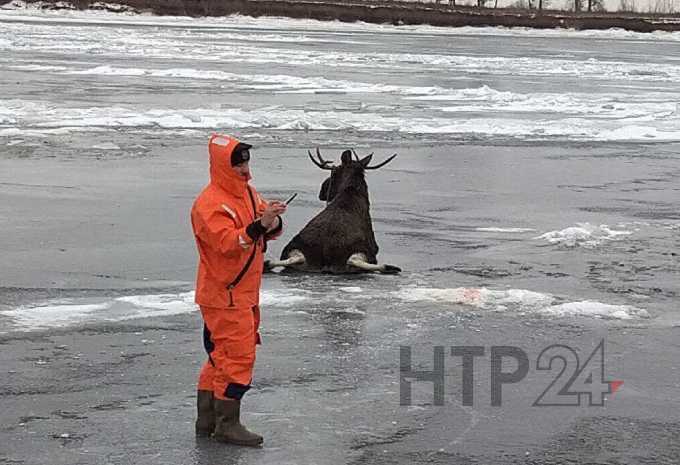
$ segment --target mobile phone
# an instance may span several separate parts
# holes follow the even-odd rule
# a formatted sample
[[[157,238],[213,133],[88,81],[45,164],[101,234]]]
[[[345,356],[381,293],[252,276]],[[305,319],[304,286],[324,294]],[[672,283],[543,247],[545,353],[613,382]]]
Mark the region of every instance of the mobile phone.
[[[297,193],[294,193],[291,197],[286,200],[285,203],[287,205],[293,200],[294,200],[297,195]]]

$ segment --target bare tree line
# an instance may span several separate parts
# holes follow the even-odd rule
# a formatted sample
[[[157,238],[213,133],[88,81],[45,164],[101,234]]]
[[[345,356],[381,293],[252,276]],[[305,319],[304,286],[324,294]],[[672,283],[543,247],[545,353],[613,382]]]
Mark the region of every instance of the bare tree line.
[[[602,12],[607,11],[604,0],[516,0],[509,5],[501,5],[508,7],[522,9],[536,10],[540,11],[544,9],[566,10],[578,12]],[[676,14],[680,13],[680,0],[650,0],[647,2],[641,2],[637,0],[618,0],[619,2],[615,9],[618,12],[662,14]],[[473,4],[465,0],[448,0],[448,5],[453,7],[460,6],[475,6],[479,8],[499,8],[499,0],[474,0]],[[440,4],[447,0],[433,0],[436,4]]]

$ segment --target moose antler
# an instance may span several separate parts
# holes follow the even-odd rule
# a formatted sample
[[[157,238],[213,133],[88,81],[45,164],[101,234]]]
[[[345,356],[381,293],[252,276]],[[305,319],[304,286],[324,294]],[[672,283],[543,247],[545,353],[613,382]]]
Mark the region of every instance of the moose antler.
[[[318,146],[316,149],[316,153],[318,157],[318,161],[313,157],[312,153],[308,150],[308,154],[311,161],[318,167],[325,170],[332,170],[334,167],[331,161],[324,160],[321,155]]]
[[[367,170],[374,170],[380,168],[384,166],[393,160],[397,155],[396,153],[384,161],[376,165],[372,166],[365,166],[366,171]]]

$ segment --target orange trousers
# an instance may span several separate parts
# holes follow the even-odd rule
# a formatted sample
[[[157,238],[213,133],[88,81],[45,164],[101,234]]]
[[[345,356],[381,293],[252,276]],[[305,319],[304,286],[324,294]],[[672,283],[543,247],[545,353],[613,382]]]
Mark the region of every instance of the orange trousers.
[[[200,306],[204,322],[204,345],[208,355],[208,360],[202,367],[198,382],[198,389],[212,391],[217,399],[240,399],[250,388],[256,355],[256,345],[260,343],[259,329],[260,319],[260,311],[258,306],[246,307],[217,308]]]

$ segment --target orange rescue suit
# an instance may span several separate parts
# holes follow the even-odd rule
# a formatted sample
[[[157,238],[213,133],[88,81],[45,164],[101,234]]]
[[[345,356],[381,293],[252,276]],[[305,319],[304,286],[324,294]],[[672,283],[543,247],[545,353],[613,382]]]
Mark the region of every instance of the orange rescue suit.
[[[210,160],[210,181],[197,198],[191,210],[191,220],[199,255],[195,302],[199,305],[204,321],[204,344],[210,359],[202,366],[197,389],[212,391],[217,399],[240,399],[250,387],[255,359],[255,347],[260,341],[258,330],[260,321],[259,294],[264,262],[264,253],[267,241],[278,237],[282,229],[282,219],[274,230],[268,231],[258,222],[267,204],[245,178],[231,167],[231,155],[239,141],[231,136],[213,135],[208,143]]]

